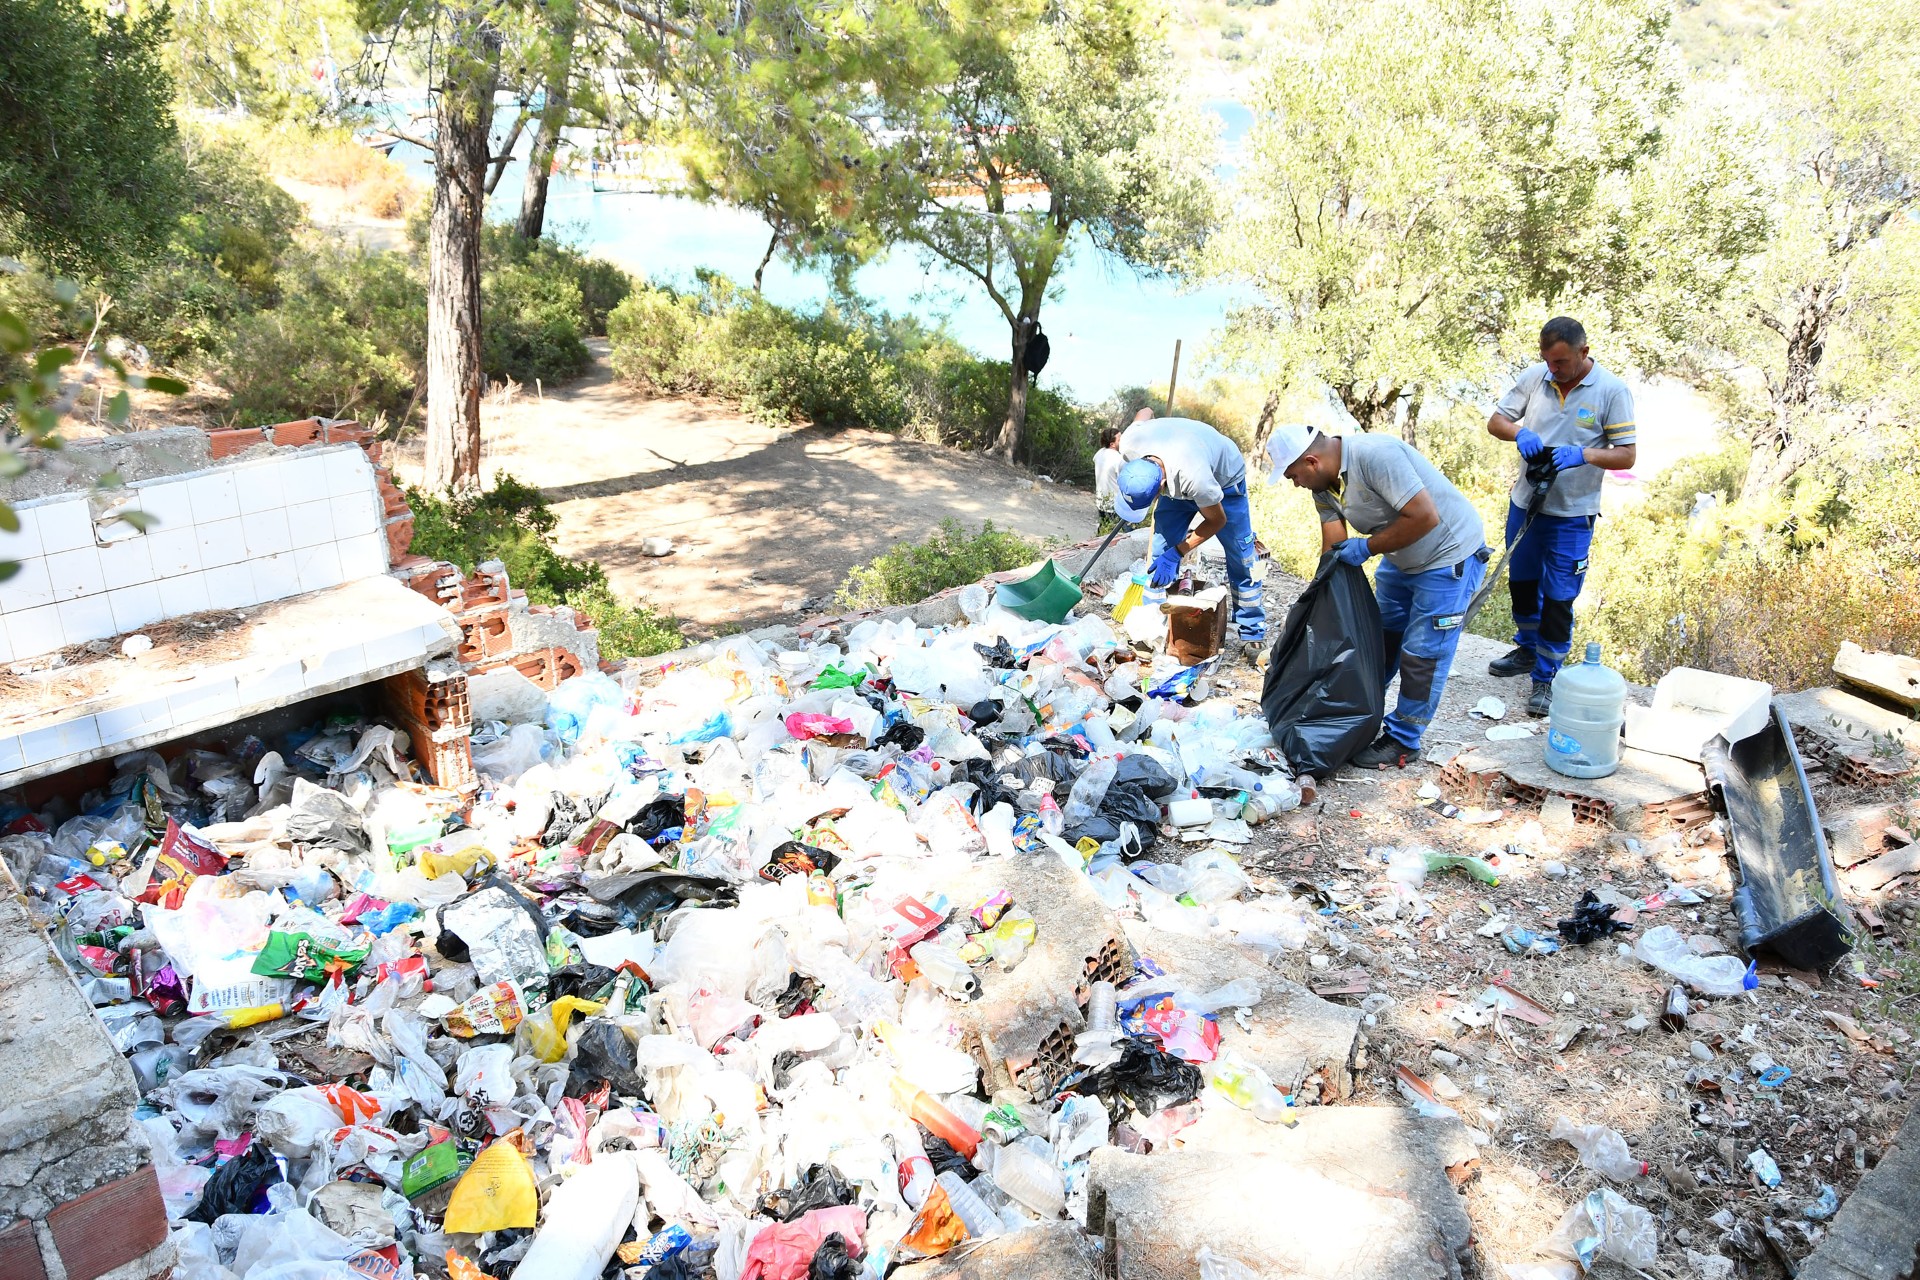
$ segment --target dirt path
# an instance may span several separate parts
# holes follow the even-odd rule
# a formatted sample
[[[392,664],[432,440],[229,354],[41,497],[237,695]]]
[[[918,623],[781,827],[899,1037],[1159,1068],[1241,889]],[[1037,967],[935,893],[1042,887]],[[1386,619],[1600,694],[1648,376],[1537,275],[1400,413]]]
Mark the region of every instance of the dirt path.
[[[587,376],[560,389],[524,388],[510,398],[495,393],[484,407],[485,476],[505,473],[545,491],[559,520],[555,543],[566,554],[599,560],[618,592],[671,611],[697,636],[790,618],[827,602],[850,570],[902,541],[919,540],[949,517],[975,528],[987,520],[1037,538],[1081,539],[1094,531],[1093,499],[1084,491],[1039,482],[1030,474],[974,455],[866,431],[766,426],[716,402],[645,398],[611,379],[603,343],[596,343],[596,366]],[[419,479],[420,447],[416,440],[401,451],[398,468],[409,481]],[[657,560],[639,554],[643,538],[671,537],[676,553]]]

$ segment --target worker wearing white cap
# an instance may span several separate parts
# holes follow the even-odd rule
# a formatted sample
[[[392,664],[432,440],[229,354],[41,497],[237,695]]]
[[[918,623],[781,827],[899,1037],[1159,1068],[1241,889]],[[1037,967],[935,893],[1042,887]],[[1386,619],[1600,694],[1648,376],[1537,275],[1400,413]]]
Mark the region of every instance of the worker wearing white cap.
[[[1403,767],[1420,753],[1424,732],[1441,700],[1469,603],[1483,581],[1489,556],[1481,518],[1469,502],[1423,455],[1396,437],[1376,433],[1334,438],[1302,424],[1278,427],[1267,447],[1273,466],[1269,481],[1287,480],[1314,493],[1324,550],[1357,567],[1376,555],[1383,557],[1374,577],[1390,680],[1398,669],[1399,697],[1376,742],[1360,751],[1350,763],[1363,768]]]
[[[1230,635],[1256,657],[1266,638],[1266,619],[1247,494],[1245,460],[1235,442],[1202,422],[1177,418],[1156,418],[1131,424],[1117,442],[1124,461],[1117,478],[1116,513],[1130,523],[1140,523],[1152,510],[1153,536],[1149,561],[1151,586],[1162,591],[1178,577],[1181,559],[1210,538],[1219,537],[1234,607],[1234,625]]]

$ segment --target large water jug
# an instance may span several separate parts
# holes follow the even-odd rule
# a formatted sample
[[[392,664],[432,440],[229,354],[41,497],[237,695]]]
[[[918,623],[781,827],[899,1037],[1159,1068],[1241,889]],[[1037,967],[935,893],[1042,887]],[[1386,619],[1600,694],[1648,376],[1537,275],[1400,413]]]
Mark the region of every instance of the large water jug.
[[[1583,663],[1563,667],[1553,682],[1545,762],[1554,770],[1571,777],[1594,778],[1610,775],[1619,767],[1627,681],[1618,673],[1600,663],[1601,645],[1589,642]]]

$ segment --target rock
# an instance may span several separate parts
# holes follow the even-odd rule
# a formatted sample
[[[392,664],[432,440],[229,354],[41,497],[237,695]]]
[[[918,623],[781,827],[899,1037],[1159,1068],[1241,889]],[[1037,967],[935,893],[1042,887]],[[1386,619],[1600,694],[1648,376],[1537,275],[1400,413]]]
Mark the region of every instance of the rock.
[[[509,667],[490,672],[468,675],[468,691],[473,721],[498,720],[510,724],[543,722],[546,714],[547,692],[518,671]]]
[[[1650,1024],[1648,1019],[1644,1016],[1637,1013],[1623,1023],[1623,1029],[1631,1033],[1637,1034],[1646,1031]]]
[[[1562,795],[1549,794],[1543,802],[1541,809],[1541,823],[1545,829],[1565,832],[1572,830],[1575,824],[1575,815],[1571,799]]]
[[[1689,1044],[1689,1052],[1696,1059],[1702,1062],[1711,1062],[1715,1056],[1712,1049],[1703,1042],[1696,1039]]]
[[[675,548],[671,538],[657,536],[644,539],[640,545],[641,554],[649,558],[659,558],[673,554]]]
[[[1566,865],[1558,861],[1548,861],[1542,865],[1543,874],[1551,878],[1566,878],[1569,874],[1569,870]]]
[[[123,655],[130,657],[136,657],[150,652],[154,647],[152,639],[144,634],[135,634],[128,637],[121,643],[120,650]]]
[[[1430,1060],[1437,1067],[1444,1069],[1457,1069],[1462,1065],[1463,1059],[1458,1055],[1443,1049],[1435,1048],[1430,1055]]]
[[[1436,1096],[1449,1101],[1459,1098],[1463,1095],[1463,1090],[1443,1072],[1436,1072],[1429,1083]]]

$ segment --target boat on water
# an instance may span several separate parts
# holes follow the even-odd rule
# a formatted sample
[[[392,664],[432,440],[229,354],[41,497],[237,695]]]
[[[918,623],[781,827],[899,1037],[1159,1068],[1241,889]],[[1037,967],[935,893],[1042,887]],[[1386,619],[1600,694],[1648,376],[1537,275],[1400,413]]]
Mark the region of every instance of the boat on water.
[[[595,193],[672,194],[684,189],[685,179],[684,170],[667,149],[638,142],[618,142],[571,149],[565,160],[556,162],[553,171],[586,180]]]

